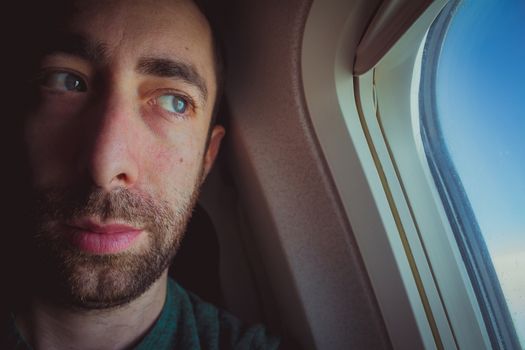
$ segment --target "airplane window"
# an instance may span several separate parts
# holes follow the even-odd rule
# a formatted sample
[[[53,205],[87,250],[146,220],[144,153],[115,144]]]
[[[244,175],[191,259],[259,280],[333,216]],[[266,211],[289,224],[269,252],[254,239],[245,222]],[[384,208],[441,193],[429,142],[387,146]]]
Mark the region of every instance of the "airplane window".
[[[429,31],[423,58],[420,104],[431,103],[430,108],[422,108],[421,118],[421,130],[430,167],[473,285],[494,348],[525,348],[525,98],[525,25],[525,3],[521,0],[465,0],[449,4],[436,20]]]

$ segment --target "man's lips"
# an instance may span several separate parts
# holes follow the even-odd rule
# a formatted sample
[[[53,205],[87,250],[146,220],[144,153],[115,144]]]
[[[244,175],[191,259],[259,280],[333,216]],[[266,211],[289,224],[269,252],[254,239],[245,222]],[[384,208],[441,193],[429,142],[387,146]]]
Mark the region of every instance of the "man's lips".
[[[83,251],[94,254],[108,254],[117,253],[125,250],[130,247],[143,230],[135,227],[123,224],[99,224],[91,220],[78,221],[67,225],[71,233],[69,240],[72,245]]]
[[[73,228],[78,230],[87,231],[100,234],[117,234],[125,232],[136,231],[140,231],[142,230],[135,227],[123,224],[98,224],[88,220],[82,222],[71,224],[73,225],[67,225]]]

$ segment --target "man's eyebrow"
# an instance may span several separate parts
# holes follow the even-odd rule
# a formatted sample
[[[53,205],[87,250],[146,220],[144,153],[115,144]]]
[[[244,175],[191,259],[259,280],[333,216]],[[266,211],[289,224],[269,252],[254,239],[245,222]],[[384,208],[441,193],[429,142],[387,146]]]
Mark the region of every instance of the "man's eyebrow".
[[[208,92],[205,82],[202,76],[198,73],[196,68],[192,65],[187,63],[164,58],[145,57],[140,59],[137,65],[136,69],[138,73],[142,74],[168,78],[179,79],[197,87],[204,102],[207,100]]]
[[[103,64],[108,58],[108,48],[106,44],[90,40],[79,34],[70,34],[66,34],[57,36],[46,49],[46,54],[63,53],[79,57],[95,64]]]

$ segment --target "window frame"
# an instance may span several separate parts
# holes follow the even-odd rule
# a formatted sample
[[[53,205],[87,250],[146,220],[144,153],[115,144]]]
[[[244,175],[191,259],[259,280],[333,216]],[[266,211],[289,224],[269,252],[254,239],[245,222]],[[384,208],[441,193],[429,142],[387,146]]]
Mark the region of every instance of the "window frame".
[[[347,62],[353,62],[356,51],[352,38],[359,13],[357,5],[337,0],[313,3],[303,39],[302,74],[306,101],[314,129],[353,231],[394,348],[490,348],[490,341],[476,296],[429,168],[420,136],[419,121],[418,87],[424,43],[429,27],[446,4],[446,0],[434,1],[373,70],[355,78]],[[334,10],[347,14],[346,26],[337,33],[330,32],[330,14],[334,15]],[[337,43],[329,53],[319,47],[319,37],[334,37]],[[325,59],[333,56],[333,61]]]

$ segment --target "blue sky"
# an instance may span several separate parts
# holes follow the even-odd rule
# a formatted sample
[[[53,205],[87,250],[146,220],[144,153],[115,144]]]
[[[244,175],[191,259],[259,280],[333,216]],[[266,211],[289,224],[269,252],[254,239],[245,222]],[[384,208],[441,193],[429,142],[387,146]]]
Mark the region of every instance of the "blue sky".
[[[438,112],[445,140],[453,162],[463,183],[490,252],[522,343],[525,348],[525,0],[463,0],[453,19],[445,40],[438,68],[437,81],[437,94]]]

